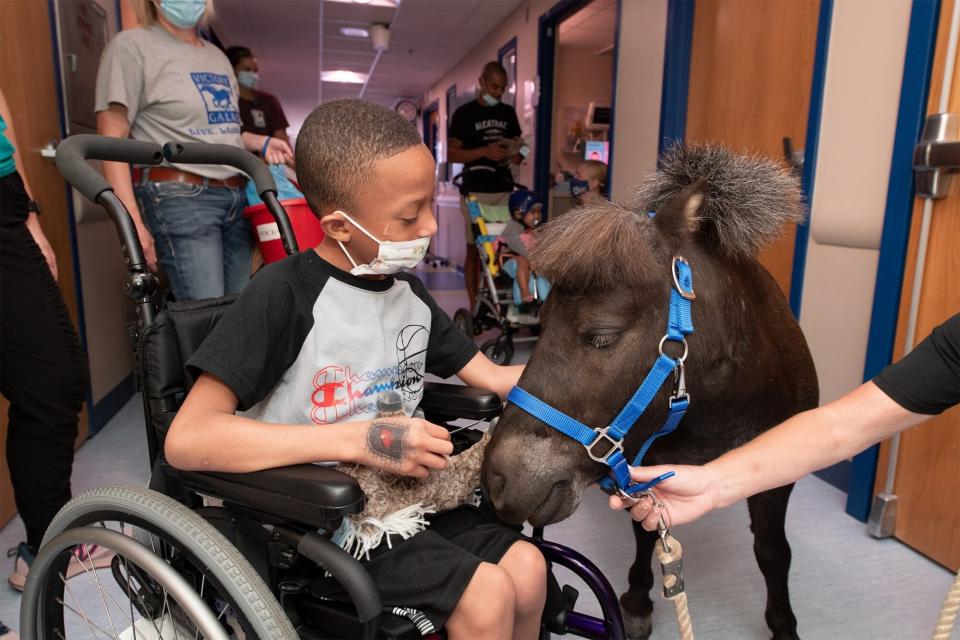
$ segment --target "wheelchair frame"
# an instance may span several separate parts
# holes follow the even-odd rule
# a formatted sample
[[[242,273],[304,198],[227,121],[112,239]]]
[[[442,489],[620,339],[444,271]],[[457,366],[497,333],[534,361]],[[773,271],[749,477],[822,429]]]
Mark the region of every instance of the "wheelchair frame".
[[[148,270],[131,217],[110,186],[87,162],[88,158],[156,166],[163,161],[234,166],[250,176],[275,220],[288,256],[299,250],[286,213],[276,198],[276,188],[267,167],[258,157],[234,147],[198,143],[157,145],[146,142],[76,134],[58,147],[57,166],[68,182],[90,200],[104,207],[116,226],[127,271],[123,291],[137,306],[138,320],[134,334],[137,364],[136,375],[143,397],[149,458],[153,471],[150,488],[189,507],[198,527],[212,527],[242,543],[236,550],[250,562],[285,612],[291,613],[292,586],[268,578],[301,557],[334,577],[349,594],[356,612],[352,623],[358,637],[380,638],[383,608],[372,580],[360,563],[328,539],[345,515],[363,510],[363,493],[353,479],[333,469],[306,464],[245,474],[184,472],[171,469],[162,456],[158,426],[169,427],[186,389],[163,387],[163,394],[148,393],[159,359],[174,357],[183,383],[183,362],[234,298],[175,303],[158,310],[153,303],[157,280]],[[570,587],[563,587],[564,607],[556,619],[544,620],[544,632],[620,640],[626,637],[616,593],[598,568],[575,550],[544,540],[542,528],[536,528],[532,539],[549,563],[567,567],[587,584],[600,603],[602,619],[573,611],[578,593]],[[101,512],[83,515],[83,494],[64,507],[55,523],[63,524],[65,513],[74,528],[51,527],[26,586],[21,612],[23,629],[37,628],[39,587],[48,571],[61,571],[65,565],[64,549],[97,537],[85,524],[92,524]],[[457,385],[427,385],[422,406],[428,419],[440,425],[459,419],[489,420],[500,414],[501,404],[495,394]],[[221,499],[232,520],[228,523],[212,508],[199,506],[199,494]],[[177,326],[177,315],[199,321],[205,332],[189,332],[190,326]],[[156,567],[149,549],[121,542]],[[164,580],[177,584],[164,560],[157,557]],[[248,557],[247,552],[264,541],[274,545],[270,555],[262,549]],[[180,354],[154,353],[159,343],[169,349],[173,342]],[[309,627],[296,630],[302,638],[316,637]],[[326,505],[300,495],[332,497]],[[150,523],[163,532],[164,521]],[[121,534],[107,534],[114,541]],[[254,529],[258,535],[244,537]]]

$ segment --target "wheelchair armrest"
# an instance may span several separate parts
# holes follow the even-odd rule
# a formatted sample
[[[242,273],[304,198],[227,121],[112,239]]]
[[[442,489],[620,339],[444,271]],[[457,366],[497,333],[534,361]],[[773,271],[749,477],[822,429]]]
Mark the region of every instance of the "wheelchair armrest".
[[[365,503],[364,494],[355,479],[332,468],[309,464],[303,464],[247,473],[233,473],[177,471],[177,476],[187,489],[235,503],[278,518],[318,528],[326,528],[347,515],[361,512]]]
[[[455,419],[490,420],[499,415],[503,406],[497,394],[487,390],[455,384],[437,383],[427,383],[424,388],[423,397],[420,406],[427,418],[438,417],[450,420]]]

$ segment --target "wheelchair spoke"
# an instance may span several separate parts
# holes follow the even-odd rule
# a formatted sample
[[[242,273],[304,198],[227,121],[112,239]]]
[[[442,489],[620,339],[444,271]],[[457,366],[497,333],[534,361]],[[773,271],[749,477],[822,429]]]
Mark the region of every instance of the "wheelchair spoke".
[[[65,608],[77,615],[82,617],[86,620],[88,625],[90,625],[101,632],[109,638],[109,632],[108,632],[85,618],[82,613],[78,611],[69,605],[60,598],[56,598],[56,602]],[[65,640],[64,636],[58,632],[59,637],[63,640]],[[98,638],[95,632],[93,638]],[[115,635],[114,638],[119,637]]]
[[[132,588],[129,582],[131,574],[130,573],[126,557],[122,555],[128,582],[125,589],[129,598]],[[157,626],[153,618],[146,616],[142,616],[143,618],[148,619],[156,632],[158,637],[162,637],[162,634],[160,630]],[[143,610],[150,612],[141,594],[137,591],[136,596]],[[133,626],[134,634],[134,640],[136,640],[136,625]],[[133,602],[131,597],[131,615],[133,610]]]
[[[204,590],[205,586],[206,574],[202,572],[202,578],[201,582],[200,595],[201,601],[203,598]],[[195,630],[194,640],[199,640],[199,626]]]
[[[80,615],[90,628],[94,638],[99,638],[94,630],[95,625],[90,621],[83,610],[82,606],[77,598],[73,593],[68,584],[64,574],[58,574],[67,591],[70,595],[80,612],[78,612],[70,607],[64,601],[63,605],[69,609]],[[107,635],[108,639],[109,635]]]
[[[126,589],[127,593],[130,610],[130,618],[132,622],[134,615],[134,610],[133,601],[130,597],[129,588],[128,584]],[[129,576],[129,573],[126,556],[123,556],[124,571],[125,575]],[[137,640],[137,634],[136,625],[131,622],[131,627],[133,631],[133,640]]]
[[[83,561],[75,555],[77,561],[83,569],[85,573],[89,573],[93,578],[98,588],[100,597],[104,610],[108,617],[109,622],[115,638],[118,637],[109,609],[106,602],[105,591],[99,580],[94,561],[90,553],[89,546],[86,544],[83,545],[85,555],[91,561],[91,570],[88,571]]]

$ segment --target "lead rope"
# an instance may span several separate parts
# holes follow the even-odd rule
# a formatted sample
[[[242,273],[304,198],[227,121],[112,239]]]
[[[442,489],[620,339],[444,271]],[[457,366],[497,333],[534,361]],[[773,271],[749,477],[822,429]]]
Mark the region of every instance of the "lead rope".
[[[948,640],[952,633],[957,616],[960,611],[960,573],[958,573],[954,582],[943,603],[937,625],[932,636],[932,640]]]
[[[663,590],[663,597],[673,604],[679,632],[681,640],[694,640],[693,626],[688,607],[688,601],[682,574],[682,546],[671,534],[663,515],[663,504],[657,500],[653,492],[647,491],[643,495],[653,500],[654,507],[660,510],[657,529],[660,537],[655,546],[656,555],[661,566]]]

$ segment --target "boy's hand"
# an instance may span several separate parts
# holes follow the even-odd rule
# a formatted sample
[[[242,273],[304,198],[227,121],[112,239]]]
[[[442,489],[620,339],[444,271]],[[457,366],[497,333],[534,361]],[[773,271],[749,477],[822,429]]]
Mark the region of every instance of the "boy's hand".
[[[432,469],[444,469],[447,465],[447,457],[454,451],[448,430],[418,418],[389,417],[376,419],[370,422],[364,434],[363,450],[358,463],[395,473],[420,478],[426,478]]]

